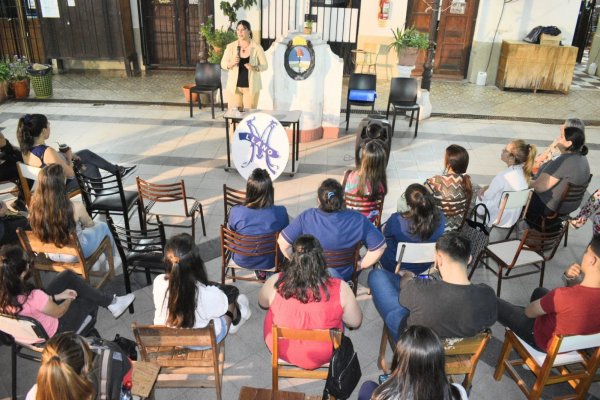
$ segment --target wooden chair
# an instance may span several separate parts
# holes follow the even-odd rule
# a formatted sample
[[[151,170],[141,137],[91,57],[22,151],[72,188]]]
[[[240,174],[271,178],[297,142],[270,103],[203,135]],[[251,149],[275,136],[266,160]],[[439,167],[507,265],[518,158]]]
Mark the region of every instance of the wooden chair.
[[[279,232],[262,235],[251,235],[253,236],[238,234],[221,224],[221,250],[222,266],[221,281],[224,285],[227,278],[231,278],[235,282],[237,280],[265,282],[253,276],[251,277],[236,276],[235,270],[240,269],[248,271],[255,271],[237,266],[232,258],[234,254],[247,257],[270,256],[274,257],[274,264],[271,268],[258,270],[275,273],[279,271],[279,266],[280,256],[278,251],[277,240]]]
[[[39,173],[42,168],[30,166],[20,162],[16,162],[17,170],[19,177],[20,186],[23,193],[23,198],[27,206],[29,206],[31,199],[33,193],[35,189]],[[76,196],[80,194],[80,190],[75,190],[68,193],[68,196],[71,198]],[[29,181],[33,181],[30,187]]]
[[[153,224],[148,221],[154,216],[158,224],[161,216],[180,218],[191,218],[191,224],[183,227],[191,227],[192,232],[192,236],[195,240],[195,222],[198,213],[200,215],[203,233],[206,237],[206,231],[203,211],[201,203],[197,200],[186,195],[185,185],[183,180],[175,183],[167,184],[157,184],[149,182],[138,177],[136,178],[140,205],[142,209],[144,223]],[[168,224],[162,223],[166,226],[180,227],[180,224]]]
[[[224,225],[227,226],[229,214],[232,208],[237,205],[243,205],[245,201],[246,196],[246,192],[234,189],[229,187],[225,184],[223,184],[224,213]]]
[[[329,363],[325,364],[320,368],[313,370],[306,370],[292,365],[280,359],[279,354],[279,340],[296,340],[315,341],[332,343],[332,348],[337,349],[341,342],[341,331],[336,329],[331,330],[327,329],[319,329],[305,330],[279,327],[273,324],[272,329],[272,388],[274,392],[278,391],[278,381],[279,377],[313,379],[327,379]]]
[[[161,367],[155,387],[214,387],[216,391],[216,399],[221,400],[222,381],[224,365],[225,349],[224,342],[216,343],[214,324],[212,320],[206,328],[173,328],[155,325],[138,325],[133,322],[132,327],[141,357],[141,361],[151,362]],[[207,350],[194,350],[190,346],[207,347]],[[199,375],[205,375],[207,379],[200,379]]]
[[[31,231],[25,231],[17,227],[17,234],[22,246],[28,254],[31,263],[33,267],[33,275],[34,281],[37,287],[42,287],[39,271],[50,271],[59,272],[68,269],[81,276],[86,282],[90,283],[90,277],[97,277],[101,280],[95,285],[96,289],[103,285],[106,281],[114,276],[114,264],[112,246],[109,237],[105,237],[95,251],[87,258],[85,258],[78,239],[75,233],[71,234],[71,239],[68,244],[60,248],[53,244],[43,242]],[[103,253],[108,263],[108,269],[105,273],[90,270],[99,259]],[[47,254],[59,254],[67,259],[66,261],[54,261],[49,258]]]
[[[115,225],[112,218],[108,217],[107,222],[112,235],[115,241],[116,247],[122,262],[124,280],[126,293],[132,293],[131,287],[130,276],[135,270],[144,270],[146,277],[146,282],[148,286],[152,285],[151,274],[165,273],[164,250],[166,243],[166,238],[163,226],[161,222],[156,229],[136,230],[132,230]],[[129,307],[130,313],[134,313],[133,302]]]
[[[129,217],[135,207],[137,207],[140,224],[142,224],[142,217],[139,203],[136,191],[125,191],[123,187],[122,176],[118,170],[115,174],[107,173],[99,178],[92,178],[84,175],[80,169],[75,166],[75,176],[79,184],[84,204],[89,215],[93,217],[99,214],[104,214],[107,218],[111,215],[122,215],[126,229],[130,229],[130,221]]]
[[[453,381],[453,376],[464,375],[461,385],[468,391],[470,390],[478,362],[488,343],[492,335],[490,329],[486,330],[474,336],[465,338],[447,338],[442,340],[444,346],[445,360],[445,371],[451,381]],[[384,324],[380,346],[378,361],[378,367],[383,371],[387,373],[391,373],[391,366],[389,366],[385,359],[386,347],[388,343],[395,352],[396,344],[392,342],[391,336]]]
[[[495,380],[500,380],[506,368],[521,390],[529,400],[540,399],[545,386],[563,382],[568,382],[575,390],[574,395],[561,397],[561,399],[582,399],[586,397],[590,385],[594,379],[600,360],[600,333],[588,335],[555,335],[549,345],[547,353],[539,352],[521,339],[512,330],[506,330],[504,342],[494,375]],[[530,388],[514,367],[520,365],[526,366],[535,377],[535,382]],[[508,360],[513,349],[518,355],[518,359]],[[583,350],[586,349],[593,349],[589,352]]]
[[[532,274],[540,273],[539,287],[543,286],[545,270],[545,264],[552,259],[559,245],[566,228],[566,222],[563,221],[560,231],[543,232],[539,232],[532,229],[525,230],[520,240],[513,239],[490,243],[479,256],[481,263],[498,277],[497,290],[496,294],[500,298],[502,279],[509,279]],[[532,265],[535,269],[515,275],[508,276],[514,268]],[[491,258],[498,266],[497,271],[490,266],[489,260],[483,261],[485,257]],[[471,278],[479,262],[475,262],[469,274],[469,280]]]
[[[327,268],[335,268],[344,267],[349,265],[353,265],[352,284],[352,289],[355,295],[357,294],[358,280],[358,276],[360,272],[359,266],[360,250],[362,243],[360,242],[354,246],[349,248],[338,250],[332,250],[324,249],[324,254],[327,265]]]
[[[435,196],[435,201],[439,209],[441,209],[444,214],[446,218],[446,232],[448,228],[449,221],[455,218],[460,221],[458,228],[460,230],[466,219],[469,209],[471,198],[465,198],[458,200],[454,200],[442,199]]]
[[[280,390],[274,393],[273,390],[266,388],[258,388],[243,386],[240,391],[238,400],[309,400],[322,400],[322,395],[314,396],[308,396],[301,392],[282,391]]]

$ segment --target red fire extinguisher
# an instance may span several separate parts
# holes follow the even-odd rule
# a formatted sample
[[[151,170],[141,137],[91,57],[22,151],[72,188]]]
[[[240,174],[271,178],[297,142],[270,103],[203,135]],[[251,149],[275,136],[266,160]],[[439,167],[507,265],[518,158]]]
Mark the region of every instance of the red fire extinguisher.
[[[379,11],[378,18],[381,20],[388,20],[389,18],[390,4],[390,0],[380,0],[379,3]]]

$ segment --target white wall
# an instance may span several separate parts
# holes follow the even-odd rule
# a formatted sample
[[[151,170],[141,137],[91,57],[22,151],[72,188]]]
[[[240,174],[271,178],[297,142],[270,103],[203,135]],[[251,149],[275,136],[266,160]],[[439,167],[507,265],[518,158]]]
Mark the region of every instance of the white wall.
[[[487,83],[494,84],[502,40],[520,40],[528,34],[531,29],[539,25],[546,26],[556,25],[562,32],[562,40],[564,45],[570,45],[573,37],[580,5],[580,0],[514,0],[505,4],[502,18],[499,23],[504,0],[480,0],[474,35],[468,75],[469,81],[474,82],[478,71],[486,70],[491,49],[492,55],[487,71],[488,76]],[[493,47],[494,33],[499,22],[498,30]]]
[[[257,0],[257,4],[250,9],[247,10],[242,8],[238,11],[238,16],[237,20],[247,20],[250,24],[252,28],[254,39],[260,41],[260,0]],[[227,28],[229,25],[229,21],[225,15],[224,15],[219,6],[220,6],[221,0],[214,0],[215,26],[217,28]],[[232,27],[235,29],[235,26]]]
[[[398,27],[403,28],[406,20],[407,4],[407,0],[391,0],[390,16],[388,20],[379,20],[378,17],[379,10],[378,1],[374,0],[361,0],[359,36],[374,37],[385,37],[385,41],[391,41],[392,35],[390,29],[394,29]]]

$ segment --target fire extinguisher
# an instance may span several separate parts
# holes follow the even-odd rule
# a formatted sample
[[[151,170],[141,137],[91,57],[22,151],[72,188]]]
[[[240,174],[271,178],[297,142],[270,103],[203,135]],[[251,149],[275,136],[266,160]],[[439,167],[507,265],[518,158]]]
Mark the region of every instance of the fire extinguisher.
[[[390,0],[380,0],[379,3],[379,11],[378,18],[381,20],[388,20],[389,16],[390,6]]]

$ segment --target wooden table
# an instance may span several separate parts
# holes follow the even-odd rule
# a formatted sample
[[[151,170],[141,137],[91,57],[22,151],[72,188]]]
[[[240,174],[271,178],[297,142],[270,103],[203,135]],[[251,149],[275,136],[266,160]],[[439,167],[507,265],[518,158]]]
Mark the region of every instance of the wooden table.
[[[241,388],[240,394],[238,400],[321,400],[322,396],[321,395],[315,396],[308,396],[303,393],[299,392],[279,391],[273,396],[271,389],[265,388],[254,388],[245,386]]]

